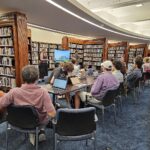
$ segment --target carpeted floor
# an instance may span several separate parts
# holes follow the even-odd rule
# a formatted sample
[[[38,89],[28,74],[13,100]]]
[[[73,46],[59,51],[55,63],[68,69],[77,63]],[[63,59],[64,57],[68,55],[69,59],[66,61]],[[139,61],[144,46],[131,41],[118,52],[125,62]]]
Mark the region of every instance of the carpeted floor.
[[[118,112],[117,117],[117,125],[114,124],[113,119],[113,115],[111,111],[105,113],[105,127],[102,127],[101,118],[101,113],[99,110],[98,113],[99,120],[97,123],[97,150],[103,150],[107,147],[109,147],[113,150],[150,150],[150,92],[150,88],[146,87],[148,88],[145,88],[140,97],[138,104],[133,104],[132,98],[128,98],[128,100],[124,101],[124,105],[122,113]],[[35,148],[28,142],[30,141],[26,141],[24,135],[16,132],[12,130],[9,130],[9,150],[32,150]],[[92,146],[93,146],[91,141],[89,141],[88,146],[85,145],[85,141],[81,141],[83,142],[65,142],[59,143],[59,150],[92,150]],[[39,144],[39,150],[52,150],[53,148],[53,137],[52,130],[48,129],[46,131],[47,137],[47,141]],[[0,125],[0,150],[5,150],[5,123],[1,124]]]

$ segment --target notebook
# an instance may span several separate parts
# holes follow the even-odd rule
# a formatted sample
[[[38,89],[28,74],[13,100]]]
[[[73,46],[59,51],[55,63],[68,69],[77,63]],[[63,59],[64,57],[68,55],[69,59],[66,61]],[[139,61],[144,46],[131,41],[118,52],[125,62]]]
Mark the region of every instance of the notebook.
[[[66,89],[67,85],[67,81],[69,80],[65,79],[55,79],[53,85],[54,88]]]
[[[71,82],[73,85],[80,84],[80,81],[78,77],[70,77]]]

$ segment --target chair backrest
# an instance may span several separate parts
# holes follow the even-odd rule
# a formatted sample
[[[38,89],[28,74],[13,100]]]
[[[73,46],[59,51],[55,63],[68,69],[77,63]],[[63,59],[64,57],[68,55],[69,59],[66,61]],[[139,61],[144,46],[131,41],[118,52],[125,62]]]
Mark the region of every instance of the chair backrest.
[[[7,118],[6,118],[8,122],[9,123],[14,126],[25,129],[32,129],[39,125],[39,119],[38,114],[36,110],[37,109],[32,106],[27,105],[23,106],[19,106],[11,105],[7,107]]]
[[[59,109],[57,113],[57,123],[55,127],[55,133],[58,133],[59,135],[68,136],[76,136],[83,135],[91,133],[96,130],[96,124],[94,120],[95,116],[95,108],[93,107],[87,107],[89,108],[75,109]]]
[[[103,98],[102,103],[104,106],[108,106],[114,103],[114,99],[116,98],[117,94],[119,94],[119,88],[118,88],[114,90],[108,90]]]
[[[138,78],[135,80],[134,87],[138,87],[139,85],[139,81],[140,83],[141,78]]]
[[[125,92],[124,82],[121,82],[119,86],[119,90],[118,88],[119,91],[119,94],[124,94]]]

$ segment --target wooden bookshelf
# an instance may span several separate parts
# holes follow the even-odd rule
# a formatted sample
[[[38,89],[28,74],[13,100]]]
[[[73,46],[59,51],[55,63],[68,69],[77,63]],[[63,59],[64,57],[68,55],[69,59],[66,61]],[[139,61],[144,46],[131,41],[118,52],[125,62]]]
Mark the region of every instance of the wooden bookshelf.
[[[32,46],[31,57],[31,64],[34,65],[38,66],[39,62],[39,42],[32,42]]]
[[[71,58],[75,57],[74,56],[75,51],[77,50],[80,57],[79,63],[80,62],[81,62],[86,65],[92,65],[96,67],[96,66],[100,66],[100,65],[104,58],[105,60],[105,54],[104,52],[106,47],[105,42],[106,44],[106,38],[100,39],[87,40],[83,40],[65,36],[62,40],[62,45],[63,49],[66,49],[71,51]]]
[[[106,53],[106,57],[109,61],[110,60],[113,58],[114,59],[118,59],[118,60],[123,56],[125,60],[126,63],[127,57],[126,58],[128,47],[128,43],[126,42],[118,42],[116,43],[109,43],[107,44]]]
[[[40,62],[40,52],[42,49],[46,49],[47,51],[48,58],[49,60],[48,62],[49,70],[51,70],[55,68],[54,55],[54,50],[57,49],[62,49],[61,44],[49,43],[47,43],[34,41],[32,43],[32,55],[31,53],[32,57],[32,63],[33,65],[37,65],[37,68]]]
[[[32,47],[31,34],[31,29],[28,29],[28,58],[29,62],[28,62],[31,66],[32,62]]]
[[[142,57],[146,57],[148,54],[148,45],[146,44],[140,44],[136,45],[129,45],[127,59],[128,66],[129,64],[133,64],[134,62],[134,58],[139,55]]]
[[[12,88],[18,86],[20,86],[22,82],[21,73],[21,68],[28,64],[28,43],[27,36],[28,38],[27,31],[27,19],[25,15],[21,13],[17,12],[11,12],[13,13],[8,13],[0,15],[0,79],[1,89],[5,91],[7,91]]]

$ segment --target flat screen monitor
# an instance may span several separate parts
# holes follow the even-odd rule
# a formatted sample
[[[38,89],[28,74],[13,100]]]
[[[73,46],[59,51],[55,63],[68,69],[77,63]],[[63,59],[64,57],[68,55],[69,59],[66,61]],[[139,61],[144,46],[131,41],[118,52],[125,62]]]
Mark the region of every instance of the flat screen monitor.
[[[70,50],[55,50],[54,53],[54,61],[57,62],[66,62],[70,60]]]

